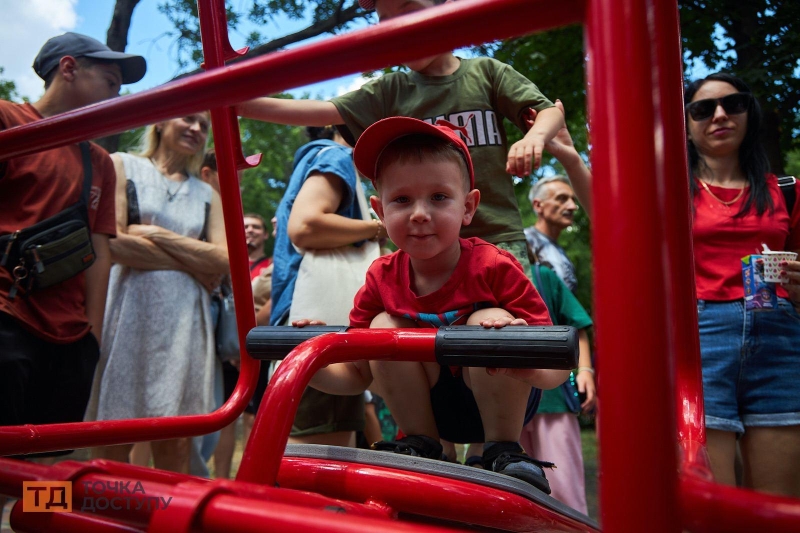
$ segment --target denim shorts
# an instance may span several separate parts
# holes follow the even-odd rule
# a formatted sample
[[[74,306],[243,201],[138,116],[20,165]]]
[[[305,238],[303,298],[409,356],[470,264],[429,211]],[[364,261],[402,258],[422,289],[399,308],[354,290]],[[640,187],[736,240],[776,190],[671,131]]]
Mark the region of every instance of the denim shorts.
[[[745,311],[743,300],[724,302],[698,300],[698,312],[706,425],[709,429],[743,433],[746,426],[762,426],[767,427],[800,425],[800,395],[798,391],[798,376],[800,372],[800,316],[788,300],[778,298],[778,309],[770,311]]]

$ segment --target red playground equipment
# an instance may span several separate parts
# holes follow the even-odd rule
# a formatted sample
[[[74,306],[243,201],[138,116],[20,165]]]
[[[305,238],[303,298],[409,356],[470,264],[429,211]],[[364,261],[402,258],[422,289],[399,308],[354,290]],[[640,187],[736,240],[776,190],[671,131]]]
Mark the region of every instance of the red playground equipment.
[[[189,436],[220,430],[236,419],[253,393],[260,362],[278,345],[292,348],[298,341],[255,326],[236,170],[259,163],[259,156],[243,158],[233,105],[246,99],[453,49],[574,23],[584,23],[593,150],[595,299],[598,349],[603,355],[603,415],[600,421],[601,477],[601,521],[606,532],[703,532],[800,531],[800,501],[717,485],[712,479],[705,450],[705,433],[696,320],[682,98],[682,68],[676,0],[461,0],[302,47],[225,66],[225,62],[239,55],[228,43],[224,0],[198,0],[206,73],[0,133],[0,161],[211,108],[241,345],[249,338],[251,354],[243,353],[241,378],[229,402],[210,415],[0,428],[0,456]],[[65,462],[49,467],[9,458],[0,459],[0,494],[22,498],[24,482],[61,482],[60,502],[72,512],[24,512],[21,499],[11,512],[12,527],[19,531],[371,531],[599,531],[598,524],[530,486],[498,474],[393,454],[320,446],[285,446],[297,400],[314,371],[328,362],[372,358],[432,361],[442,353],[432,330],[359,330],[324,334],[303,343],[287,357],[269,387],[235,481],[214,481],[107,461]],[[525,365],[566,365],[570,354],[559,340],[544,361],[531,356]],[[635,297],[619,286],[619,263],[637,264],[625,274],[626,287],[635,287]]]

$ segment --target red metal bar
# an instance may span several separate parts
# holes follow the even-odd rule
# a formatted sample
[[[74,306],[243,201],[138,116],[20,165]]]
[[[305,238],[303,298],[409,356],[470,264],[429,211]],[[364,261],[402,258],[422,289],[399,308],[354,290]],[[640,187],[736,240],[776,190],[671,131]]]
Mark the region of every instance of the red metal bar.
[[[256,97],[341,76],[380,68],[462,47],[525,34],[581,21],[584,0],[563,0],[556,5],[550,0],[462,0],[435,8],[435,14],[427,10],[294,49],[271,54],[168,83],[147,91],[100,103],[6,131],[0,132],[0,160],[27,154],[113,133],[218,106],[227,106]]]
[[[655,41],[654,51],[659,69],[655,69],[657,97],[661,104],[657,109],[661,141],[657,145],[658,169],[663,169],[663,174],[657,176],[658,183],[664,192],[659,198],[663,203],[662,212],[668,214],[665,246],[668,252],[665,256],[670,276],[663,281],[670,297],[665,301],[671,337],[670,350],[674,355],[677,367],[677,427],[683,469],[689,468],[709,479],[711,474],[705,449],[704,415],[692,241],[691,199],[689,194],[685,127],[683,105],[683,65],[680,43],[680,24],[677,7],[673,2],[655,2],[653,6],[654,16],[649,29]]]
[[[570,531],[597,532],[594,528],[517,495],[505,491],[460,480],[449,479],[430,474],[422,474],[385,467],[345,463],[332,465],[329,460],[287,457],[282,462],[278,481],[281,487],[316,492],[332,497],[354,501],[377,501],[384,502],[399,513],[434,517],[438,519],[515,532],[542,531]]]
[[[435,330],[410,330],[377,329],[373,330],[352,330],[342,333],[331,333],[308,340],[299,346],[286,357],[273,376],[258,412],[250,439],[246,446],[236,480],[275,485],[283,454],[302,393],[315,373],[320,369],[332,363],[362,360],[386,360],[434,362]]]
[[[50,533],[54,531],[61,533],[85,533],[89,530],[93,533],[135,533],[144,531],[144,529],[135,527],[103,517],[78,513],[23,513],[22,508],[22,502],[18,501],[12,509],[10,516],[10,524],[13,531],[29,533]]]
[[[289,533],[349,533],[358,532],[381,533],[445,533],[465,530],[414,522],[407,522],[352,515],[345,513],[336,513],[329,510],[299,509],[296,505],[282,504],[274,504],[257,506],[225,496],[221,496],[208,504],[199,521],[203,531],[209,533],[228,533],[233,529],[238,533],[277,531]]]
[[[778,496],[722,485],[702,479],[694,475],[685,475],[681,480],[680,502],[684,528],[695,533],[715,533],[769,531],[774,532],[800,531],[800,504],[796,498]]]
[[[670,276],[665,246],[663,188],[657,179],[666,173],[657,156],[657,144],[661,134],[654,99],[653,74],[657,66],[652,55],[654,44],[649,21],[657,15],[650,0],[591,1],[586,28],[590,50],[590,99],[595,209],[593,255],[596,277],[595,302],[598,355],[601,361],[603,405],[600,420],[600,450],[602,470],[601,515],[604,530],[611,532],[647,531],[663,533],[679,531],[674,390],[672,378],[674,366],[669,347],[669,319],[664,304],[671,296],[662,282]]]
[[[247,333],[256,326],[252,289],[249,273],[249,260],[242,215],[243,211],[237,168],[237,160],[243,161],[239,127],[234,111],[228,107],[221,108],[215,107],[210,110],[219,177],[228,250],[240,348],[240,376],[233,393],[222,409],[241,413],[255,390],[260,368],[259,362],[251,358],[245,349]],[[204,67],[210,71],[224,67],[225,60],[236,54],[229,43],[224,0],[198,0],[198,7],[204,56]]]

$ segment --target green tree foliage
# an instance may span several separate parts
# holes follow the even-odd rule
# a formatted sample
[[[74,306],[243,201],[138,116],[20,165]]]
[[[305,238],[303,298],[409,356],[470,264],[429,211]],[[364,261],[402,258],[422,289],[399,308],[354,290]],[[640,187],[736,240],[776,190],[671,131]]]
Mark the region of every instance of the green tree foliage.
[[[18,101],[21,99],[27,102],[27,98],[22,98],[18,92],[15,84],[13,81],[0,78],[0,99],[10,101]],[[3,67],[0,67],[0,76],[2,76],[4,69]]]
[[[773,170],[781,174],[785,162],[783,156],[793,149],[800,147],[800,76],[800,60],[798,54],[800,47],[800,3],[795,0],[679,0],[684,56],[687,76],[693,67],[701,65],[713,72],[722,70],[736,74],[748,83],[761,104],[764,112],[764,138]]]

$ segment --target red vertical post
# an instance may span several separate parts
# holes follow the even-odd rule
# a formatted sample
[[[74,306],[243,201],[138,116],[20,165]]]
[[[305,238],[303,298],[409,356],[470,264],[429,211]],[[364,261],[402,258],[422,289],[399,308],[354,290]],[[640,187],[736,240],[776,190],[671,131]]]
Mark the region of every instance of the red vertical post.
[[[669,314],[664,304],[669,296],[670,261],[665,232],[666,218],[663,182],[664,175],[663,134],[657,109],[658,79],[653,55],[654,43],[650,30],[654,13],[653,0],[590,0],[586,28],[589,57],[590,107],[594,185],[594,240],[596,325],[603,397],[600,425],[601,483],[601,519],[606,532],[648,531],[662,533],[679,531],[675,418],[674,364],[670,350]]]
[[[663,203],[663,212],[668,214],[665,228],[669,277],[665,279],[668,292],[667,309],[670,324],[671,348],[676,360],[677,398],[677,424],[679,444],[683,453],[683,463],[695,463],[710,475],[704,450],[705,436],[701,366],[699,344],[692,239],[691,202],[688,181],[685,121],[683,107],[683,65],[680,42],[680,22],[676,1],[655,2],[650,31],[654,39],[654,51],[657,62],[657,97],[661,104],[657,111],[663,132],[661,148],[657,153],[663,174],[658,174],[657,179],[664,192],[660,198]]]
[[[210,109],[220,183],[221,195],[236,313],[241,355],[240,379],[230,401],[222,408],[233,411],[238,404],[246,401],[254,390],[259,372],[259,362],[249,357],[244,348],[247,334],[256,324],[249,273],[249,262],[242,215],[243,211],[237,171],[237,157],[241,158],[238,124],[229,107]],[[204,57],[204,67],[208,70],[224,67],[226,59],[233,53],[228,41],[227,24],[224,0],[198,0],[198,12]],[[247,398],[239,399],[244,392],[249,392]]]

